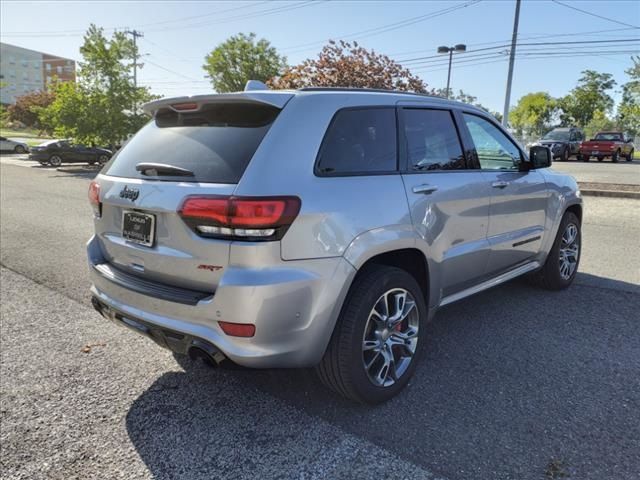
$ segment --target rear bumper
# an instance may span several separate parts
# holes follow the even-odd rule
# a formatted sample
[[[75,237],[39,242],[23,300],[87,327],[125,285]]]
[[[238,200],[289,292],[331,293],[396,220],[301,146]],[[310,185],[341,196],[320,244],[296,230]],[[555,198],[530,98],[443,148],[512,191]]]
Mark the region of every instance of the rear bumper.
[[[186,336],[186,341],[201,340],[213,346],[234,362],[245,367],[266,368],[308,367],[318,363],[324,353],[349,286],[357,271],[342,257],[296,261],[284,261],[271,267],[253,267],[228,265],[225,270],[214,294],[191,304],[173,301],[161,295],[132,290],[105,274],[95,267],[105,263],[98,241],[94,236],[87,245],[93,296],[97,301],[122,317],[146,326],[151,331],[156,328]],[[255,337],[245,338],[228,336],[219,328],[218,321],[255,324]],[[162,342],[148,332],[132,327],[137,331],[149,336],[162,346],[178,351],[184,348],[182,343],[176,347]]]

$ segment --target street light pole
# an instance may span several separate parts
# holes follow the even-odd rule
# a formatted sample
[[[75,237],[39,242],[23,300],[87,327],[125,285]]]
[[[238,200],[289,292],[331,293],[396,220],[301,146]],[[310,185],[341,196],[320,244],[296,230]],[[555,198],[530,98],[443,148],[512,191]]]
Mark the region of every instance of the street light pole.
[[[520,7],[521,0],[516,0],[516,5],[512,39],[510,54],[508,75],[505,98],[502,123],[504,127],[507,127],[508,123],[511,90],[513,73],[516,50],[518,28]]]
[[[442,46],[437,48],[437,53],[442,54],[448,53],[449,55],[448,73],[447,77],[446,98],[448,99],[450,96],[450,84],[452,64],[452,57],[454,52],[462,53],[466,51],[466,45],[462,44],[458,44],[452,47]]]

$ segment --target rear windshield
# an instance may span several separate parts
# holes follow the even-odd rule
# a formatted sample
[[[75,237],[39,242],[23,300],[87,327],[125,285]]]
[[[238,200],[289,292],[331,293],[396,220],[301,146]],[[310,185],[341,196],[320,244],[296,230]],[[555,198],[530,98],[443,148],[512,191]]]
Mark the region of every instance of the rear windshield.
[[[213,183],[238,183],[247,166],[280,110],[269,105],[242,103],[217,103],[206,105],[198,112],[177,112],[167,107],[156,112],[155,118],[139,131],[112,159],[105,167],[104,172],[110,176],[171,181],[191,181]],[[194,173],[193,177],[179,177],[164,175],[151,177],[135,170],[138,163],[160,163],[186,169]]]
[[[599,133],[595,136],[595,140],[610,141],[622,141],[622,135],[618,133]]]

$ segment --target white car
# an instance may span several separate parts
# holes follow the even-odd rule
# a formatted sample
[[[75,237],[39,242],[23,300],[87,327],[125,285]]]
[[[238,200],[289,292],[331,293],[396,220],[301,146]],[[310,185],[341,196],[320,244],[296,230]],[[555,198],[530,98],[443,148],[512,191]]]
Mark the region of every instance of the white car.
[[[0,137],[0,151],[12,151],[19,154],[26,153],[29,149],[27,143],[20,142],[13,140],[8,139],[5,137]]]

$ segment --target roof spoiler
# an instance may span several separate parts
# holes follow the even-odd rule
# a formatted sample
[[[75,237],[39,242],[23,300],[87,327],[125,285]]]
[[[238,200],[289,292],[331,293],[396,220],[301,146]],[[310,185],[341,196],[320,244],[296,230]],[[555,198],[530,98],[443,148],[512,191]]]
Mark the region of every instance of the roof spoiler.
[[[198,111],[204,104],[219,103],[249,103],[270,105],[277,108],[282,109],[286,104],[295,94],[290,91],[272,91],[263,83],[258,81],[250,80],[245,87],[245,91],[232,93],[199,95],[167,98],[157,100],[144,104],[142,108],[146,114],[152,116],[161,108],[169,108],[175,111],[184,112],[193,112]]]

